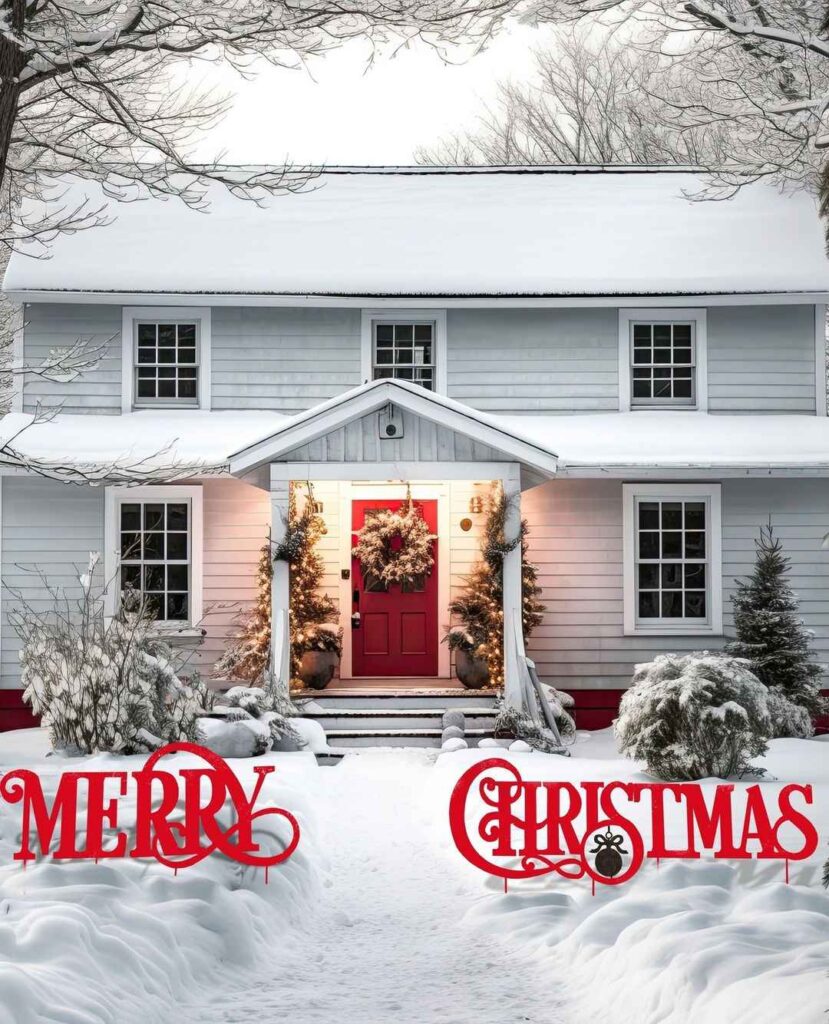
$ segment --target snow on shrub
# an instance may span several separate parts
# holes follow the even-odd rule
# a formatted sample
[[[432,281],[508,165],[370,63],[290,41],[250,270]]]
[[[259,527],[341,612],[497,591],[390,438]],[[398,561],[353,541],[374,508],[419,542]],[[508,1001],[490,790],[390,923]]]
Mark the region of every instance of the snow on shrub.
[[[156,625],[148,607],[135,596],[124,602],[120,611],[110,619],[104,615],[103,596],[93,590],[93,579],[100,555],[92,553],[87,572],[80,576],[81,596],[75,603],[64,595],[53,593],[53,606],[42,614],[24,603],[9,614],[9,619],[22,642],[20,654],[23,697],[49,729],[53,746],[72,754],[144,752],[169,742],[198,740],[198,717],[210,696],[197,676],[185,684],[172,666],[170,648],[151,634]]]
[[[614,725],[621,752],[632,758],[645,761],[648,772],[661,779],[680,781],[763,773],[751,765],[749,760],[765,753],[773,730],[768,691],[752,672],[745,660],[702,651],[685,655],[662,654],[652,662],[636,666],[632,687],[622,697],[619,716]]]
[[[576,729],[576,722],[569,709],[575,708],[575,700],[570,693],[559,690],[548,684],[542,684],[543,689],[562,738],[575,737]]]
[[[201,733],[204,744],[222,756],[258,756],[272,749],[299,749],[305,744],[288,719],[296,712],[289,698],[282,696],[272,680],[264,687],[234,686],[215,699],[210,720],[206,718],[201,721]]]

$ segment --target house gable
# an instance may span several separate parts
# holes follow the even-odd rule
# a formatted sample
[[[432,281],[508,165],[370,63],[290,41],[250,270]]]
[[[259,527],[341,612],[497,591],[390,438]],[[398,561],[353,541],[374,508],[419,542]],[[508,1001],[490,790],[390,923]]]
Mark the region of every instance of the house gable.
[[[495,420],[453,400],[428,392],[419,386],[395,380],[379,380],[357,388],[292,419],[275,432],[230,456],[230,471],[236,475],[247,474],[268,463],[405,463],[518,462],[526,479],[536,482],[555,476],[558,458],[548,447],[501,426]],[[391,420],[397,431],[391,438],[383,427]]]

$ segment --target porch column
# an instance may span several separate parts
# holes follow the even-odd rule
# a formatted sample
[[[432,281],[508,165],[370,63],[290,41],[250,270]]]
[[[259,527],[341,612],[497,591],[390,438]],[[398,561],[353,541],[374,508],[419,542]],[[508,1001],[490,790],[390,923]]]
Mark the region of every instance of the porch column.
[[[508,705],[519,709],[523,706],[521,678],[519,670],[517,640],[515,629],[516,613],[520,623],[522,603],[521,553],[520,544],[505,555],[503,562],[504,684],[504,700]],[[502,481],[505,495],[509,502],[505,533],[507,538],[516,537],[520,529],[521,507],[520,467],[516,464],[510,466]]]
[[[287,697],[289,692],[290,678],[289,591],[289,567],[286,562],[279,560],[274,562],[271,589],[271,663],[274,681]],[[270,485],[271,521],[271,535],[273,544],[278,545],[285,538],[288,517],[290,481],[276,478],[275,471],[276,467],[272,465]]]

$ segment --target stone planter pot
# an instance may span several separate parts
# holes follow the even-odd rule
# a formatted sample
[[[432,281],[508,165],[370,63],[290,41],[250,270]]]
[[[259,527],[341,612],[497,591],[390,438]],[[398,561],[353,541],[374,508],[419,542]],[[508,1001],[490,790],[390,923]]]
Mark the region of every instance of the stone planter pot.
[[[300,662],[298,674],[301,681],[309,688],[320,690],[325,688],[332,678],[339,656],[333,651],[320,651],[312,650],[304,652]]]
[[[480,689],[486,687],[489,682],[489,671],[486,659],[475,656],[459,648],[455,652],[455,666],[457,678],[466,687],[472,689]]]

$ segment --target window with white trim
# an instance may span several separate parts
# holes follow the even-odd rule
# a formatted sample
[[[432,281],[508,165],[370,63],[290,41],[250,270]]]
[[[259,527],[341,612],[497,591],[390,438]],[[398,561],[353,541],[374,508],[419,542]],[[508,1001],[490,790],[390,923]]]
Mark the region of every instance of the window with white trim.
[[[720,484],[704,485],[625,485],[625,632],[669,632],[714,633],[722,630]]]
[[[122,411],[128,412],[135,408],[210,409],[211,310],[207,307],[124,307],[122,319]]]
[[[445,309],[431,308],[365,308],[361,312],[361,378],[366,383],[377,380],[406,380],[439,394],[446,394],[447,386],[447,313]]]
[[[429,390],[435,390],[435,325],[433,321],[411,322],[374,321],[372,344],[372,379],[402,379],[418,384]]]
[[[624,411],[645,408],[665,409],[669,408],[707,410],[707,311],[703,308],[664,308],[639,309],[619,308],[619,386],[620,409]]]
[[[199,321],[151,321],[137,320],[135,324],[135,378],[134,393],[136,406],[169,404],[197,406],[198,402],[198,385]]]
[[[148,486],[131,489],[109,488],[107,492],[107,513],[108,553],[112,558],[106,568],[108,588],[112,593],[108,611],[112,614],[129,591],[144,597],[156,620],[163,625],[177,626],[196,623],[201,617],[202,499],[201,487],[191,486]]]
[[[632,406],[694,405],[696,392],[695,329],[694,322],[650,322],[632,321],[631,326],[631,402]]]

